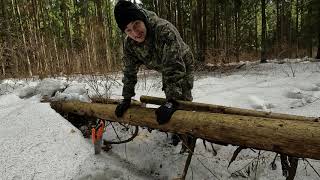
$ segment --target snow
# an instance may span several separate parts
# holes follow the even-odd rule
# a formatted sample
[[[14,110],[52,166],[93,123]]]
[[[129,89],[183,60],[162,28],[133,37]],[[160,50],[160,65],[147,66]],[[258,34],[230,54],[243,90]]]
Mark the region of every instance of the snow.
[[[79,130],[52,109],[48,103],[40,103],[41,98],[45,96],[60,100],[80,100],[86,102],[90,102],[89,96],[106,93],[113,98],[120,98],[122,89],[120,76],[116,75],[108,79],[102,77],[98,80],[94,77],[52,78],[42,80],[28,79],[19,80],[15,79],[8,79],[0,81],[0,179],[6,180],[17,179],[77,179],[81,180],[90,179],[172,179],[181,175],[187,154],[180,154],[181,143],[176,147],[169,144],[170,139],[166,133],[154,130],[150,133],[145,129],[140,129],[138,136],[130,143],[118,145],[114,145],[111,151],[95,155],[90,139],[85,139]],[[281,61],[274,60],[266,64],[248,63],[239,70],[231,73],[219,74],[214,72],[197,74],[193,92],[195,102],[199,102],[266,111],[316,117],[320,117],[320,62],[309,62],[307,58]],[[276,159],[276,169],[272,170],[270,165],[276,153],[262,151],[254,150],[246,149],[241,151],[236,160],[227,168],[236,146],[230,146],[213,145],[217,155],[213,151],[210,144],[206,143],[207,149],[203,146],[203,141],[199,139],[196,145],[196,149],[188,172],[187,179],[258,179],[263,180],[286,179],[282,175],[280,160]],[[134,98],[138,100],[141,95],[164,97],[164,93],[161,90],[161,75],[148,72],[139,76],[139,81],[136,87],[137,94]],[[295,179],[308,180],[320,179],[309,164],[309,161],[316,170],[320,172],[320,161],[309,159],[307,161],[299,160],[297,174]],[[116,136],[109,125],[103,138],[111,138]],[[123,128],[116,126],[117,132],[121,135],[127,135]],[[246,172],[249,168],[251,172],[249,176]]]
[[[62,92],[57,91],[54,97],[54,100],[78,100],[84,102],[91,102],[91,101],[87,93],[86,85],[81,83],[74,83],[69,86]]]

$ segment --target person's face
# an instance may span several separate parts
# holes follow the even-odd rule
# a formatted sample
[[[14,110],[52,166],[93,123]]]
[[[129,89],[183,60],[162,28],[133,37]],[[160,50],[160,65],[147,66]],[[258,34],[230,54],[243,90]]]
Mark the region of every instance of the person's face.
[[[137,42],[140,43],[144,42],[146,35],[147,32],[146,27],[144,22],[140,20],[135,20],[137,21],[133,21],[128,24],[124,32],[132,39]]]

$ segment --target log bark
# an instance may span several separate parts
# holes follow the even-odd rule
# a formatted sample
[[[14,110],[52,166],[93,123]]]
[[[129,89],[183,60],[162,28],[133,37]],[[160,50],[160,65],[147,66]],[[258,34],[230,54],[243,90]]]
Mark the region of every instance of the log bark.
[[[93,103],[97,103],[110,104],[118,104],[122,101],[119,99],[113,99],[98,97],[92,97],[90,98]],[[131,103],[131,105],[139,106],[143,106],[143,104],[140,104],[142,103],[136,100],[132,100]]]
[[[218,105],[216,105],[201,103],[185,101],[178,101],[179,105],[178,109],[192,111],[210,112],[214,113],[231,114],[246,116],[262,117],[269,118],[288,120],[309,121],[318,121],[319,119],[314,117],[310,117],[300,116],[285,114],[268,112],[252,110],[239,108],[230,107]],[[141,102],[146,103],[160,105],[165,103],[166,99],[162,98],[147,96],[141,96],[140,99]]]
[[[110,121],[116,121],[132,125],[152,128],[168,132],[183,134],[187,134],[214,142],[221,142],[234,145],[276,152],[286,154],[290,156],[305,158],[320,159],[320,123],[311,121],[290,121],[277,119],[235,115],[203,112],[195,112],[179,110],[176,111],[169,122],[163,125],[158,125],[156,118],[154,109],[140,107],[134,106],[129,108],[122,118],[118,118],[113,114],[117,105],[109,104],[88,103],[80,102],[51,102],[51,107],[61,113],[71,113],[104,119]]]

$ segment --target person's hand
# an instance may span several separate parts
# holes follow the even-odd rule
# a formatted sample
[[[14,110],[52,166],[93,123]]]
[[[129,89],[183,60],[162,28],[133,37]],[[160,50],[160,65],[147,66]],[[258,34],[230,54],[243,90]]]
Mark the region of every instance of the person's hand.
[[[124,112],[129,108],[131,103],[131,99],[123,99],[117,106],[115,112],[115,114],[118,118],[123,116]]]
[[[160,125],[163,124],[167,123],[171,118],[174,112],[175,112],[178,105],[178,103],[177,102],[173,100],[169,100],[158,108],[155,112],[155,113],[157,117],[157,121]]]

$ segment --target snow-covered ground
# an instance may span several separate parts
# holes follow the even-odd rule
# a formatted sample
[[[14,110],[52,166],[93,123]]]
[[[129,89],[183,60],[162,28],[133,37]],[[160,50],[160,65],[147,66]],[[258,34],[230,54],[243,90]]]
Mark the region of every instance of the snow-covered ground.
[[[54,94],[56,99],[78,99],[82,101],[90,101],[89,96],[97,93],[106,94],[114,98],[121,98],[121,83],[119,74],[105,77],[85,76],[39,80],[23,80],[9,79],[0,81],[0,180],[22,179],[61,180],[77,179],[81,180],[90,179],[100,180],[105,179],[172,179],[181,175],[187,154],[179,154],[181,145],[173,146],[169,144],[170,138],[164,133],[156,131],[149,132],[145,129],[141,129],[138,136],[130,143],[118,145],[114,145],[111,151],[95,155],[91,140],[83,138],[81,132],[51,108],[48,103],[40,103],[41,96],[52,96],[57,89],[61,91]],[[316,117],[320,117],[320,62],[297,61],[280,64],[276,61],[265,64],[249,64],[234,72],[225,74],[213,73],[203,73],[197,75],[193,92],[195,102],[199,102],[252,109]],[[204,148],[202,140],[198,140],[195,152],[188,173],[187,179],[252,179],[267,180],[283,179],[279,157],[276,161],[277,168],[273,171],[270,165],[276,153],[248,149],[242,150],[236,160],[227,168],[229,162],[236,147],[228,146],[213,145],[218,155],[213,154],[211,146],[207,144],[208,151]],[[136,95],[135,99],[139,100],[140,95],[147,95],[164,97],[161,87],[160,75],[141,73],[136,89]],[[313,169],[320,172],[320,161],[308,159],[307,161],[300,160],[295,180],[313,180],[320,179],[320,177]],[[104,136],[108,138],[112,131],[107,130]]]

